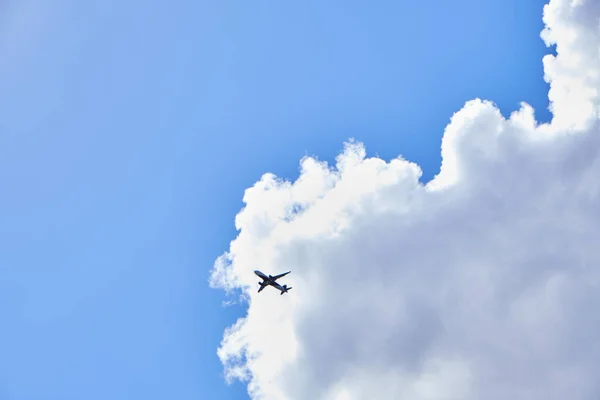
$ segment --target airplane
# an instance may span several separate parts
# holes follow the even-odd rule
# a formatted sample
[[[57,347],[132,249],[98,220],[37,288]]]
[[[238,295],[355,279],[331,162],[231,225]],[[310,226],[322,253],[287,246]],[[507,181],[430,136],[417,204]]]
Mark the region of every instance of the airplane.
[[[266,275],[259,270],[255,270],[254,273],[258,276],[264,280],[259,282],[260,287],[258,291],[259,293],[267,286],[272,286],[280,290],[282,295],[292,288],[285,285],[281,285],[276,282],[276,280],[290,273],[291,271],[274,276],[270,275]]]

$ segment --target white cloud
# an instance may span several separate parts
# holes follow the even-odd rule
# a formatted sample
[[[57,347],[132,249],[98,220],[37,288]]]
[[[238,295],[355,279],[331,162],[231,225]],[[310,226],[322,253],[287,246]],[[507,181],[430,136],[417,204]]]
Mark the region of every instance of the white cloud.
[[[242,288],[249,302],[248,315],[226,332],[219,353],[229,378],[248,379],[250,395],[257,399],[479,399],[597,399],[600,394],[600,345],[597,338],[600,325],[600,131],[599,127],[600,49],[600,1],[551,0],[544,13],[546,43],[557,45],[557,57],[547,56],[544,61],[554,116],[552,123],[538,125],[528,104],[506,119],[491,102],[471,100],[453,117],[444,134],[442,171],[429,185],[419,184],[420,167],[400,158],[390,162],[366,157],[361,143],[348,143],[333,169],[310,157],[301,161],[301,178],[291,184],[267,174],[244,194],[245,207],[235,220],[240,235],[231,243],[230,251],[216,262],[210,284],[227,289]],[[284,296],[269,288],[257,295],[256,267],[271,274],[290,269],[294,272],[284,279],[294,289]]]

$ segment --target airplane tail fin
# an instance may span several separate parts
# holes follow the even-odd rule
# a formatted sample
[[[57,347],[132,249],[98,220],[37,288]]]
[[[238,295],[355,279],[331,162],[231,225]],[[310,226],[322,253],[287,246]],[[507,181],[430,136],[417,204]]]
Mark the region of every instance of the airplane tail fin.
[[[283,295],[283,294],[288,292],[288,291],[293,288],[291,287],[286,286],[288,285],[283,285],[283,289],[280,294]]]

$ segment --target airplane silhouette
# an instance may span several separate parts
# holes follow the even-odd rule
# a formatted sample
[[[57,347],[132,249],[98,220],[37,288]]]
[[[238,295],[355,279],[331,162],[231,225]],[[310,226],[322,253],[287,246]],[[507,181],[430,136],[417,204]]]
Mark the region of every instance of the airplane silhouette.
[[[285,285],[281,285],[275,281],[291,272],[291,271],[274,276],[270,275],[266,275],[259,270],[255,270],[254,273],[258,276],[264,280],[259,283],[260,287],[258,291],[259,293],[267,286],[272,286],[280,290],[282,295],[292,288]]]

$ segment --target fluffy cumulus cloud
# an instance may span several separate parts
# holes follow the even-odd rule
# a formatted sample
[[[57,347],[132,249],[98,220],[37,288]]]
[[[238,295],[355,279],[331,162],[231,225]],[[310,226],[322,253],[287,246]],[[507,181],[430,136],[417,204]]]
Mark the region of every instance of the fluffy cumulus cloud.
[[[600,393],[600,170],[599,94],[600,84],[600,2],[593,0],[551,0],[544,10],[543,40],[557,48],[557,56],[546,56],[544,66],[554,118],[549,124],[537,124],[532,107],[526,104],[506,119],[490,101],[471,100],[451,118],[442,142],[443,161],[440,174],[428,184],[420,184],[420,167],[404,159],[384,160],[366,157],[362,143],[348,142],[332,167],[309,156],[301,161],[301,175],[292,183],[267,174],[244,194],[245,208],[235,218],[239,234],[213,268],[210,284],[227,290],[241,289],[248,306],[247,315],[226,331],[219,352],[228,379],[245,380],[252,399],[409,399],[414,400],[599,399]],[[282,296],[272,288],[257,294],[256,267],[268,273],[293,270],[284,280],[294,289]]]

